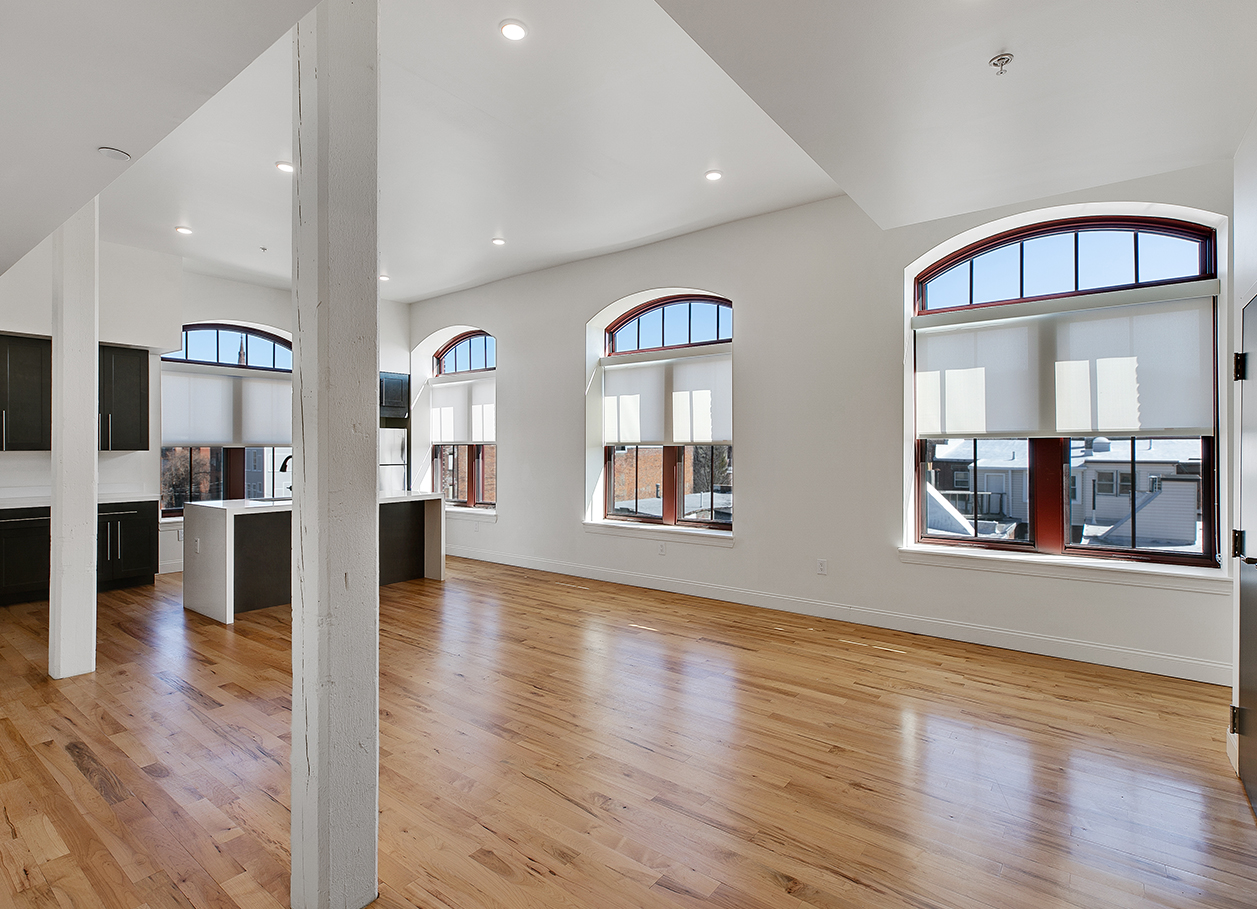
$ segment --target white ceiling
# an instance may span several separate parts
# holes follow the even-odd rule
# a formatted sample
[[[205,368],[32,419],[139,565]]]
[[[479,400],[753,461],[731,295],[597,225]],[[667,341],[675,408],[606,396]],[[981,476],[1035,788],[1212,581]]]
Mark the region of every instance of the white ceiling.
[[[409,301],[846,192],[880,225],[887,228],[1231,158],[1257,107],[1257,56],[1248,47],[1257,29],[1255,0],[676,0],[381,0],[380,252],[386,298]],[[14,137],[0,173],[0,271],[117,176],[101,195],[104,239],[183,255],[194,270],[287,287],[290,267],[290,180],[273,167],[291,154],[291,50],[284,32],[314,0],[171,2],[167,0],[56,0],[56,4],[2,0],[5,26],[0,32],[0,120]],[[149,153],[125,166],[107,161],[93,151],[101,143]],[[522,43],[507,42],[496,28],[505,17],[523,19],[532,31]],[[1016,55],[1005,76],[996,76],[986,61],[1001,50]],[[701,179],[709,167],[726,172],[719,184]],[[177,223],[194,228],[187,238],[172,232]]]
[[[141,156],[205,102],[315,4],[313,0],[216,0],[212,3],[157,0],[0,0],[0,125],[6,142],[0,162],[0,274],[111,182],[127,166],[98,156],[96,148],[105,144]]]
[[[754,100],[788,132],[882,228],[888,228],[1232,158],[1257,106],[1257,2],[1250,0],[858,0],[659,0],[660,4]],[[1002,51],[1015,55],[1004,76],[997,76],[987,61]]]
[[[392,278],[381,290],[386,298],[409,301],[838,194],[838,186],[651,0],[511,0],[506,4],[440,0],[381,0],[380,268]],[[102,235],[106,240],[182,254],[194,270],[287,287],[290,269],[290,181],[273,164],[291,157],[291,42],[280,40],[102,194]],[[505,17],[524,20],[531,34],[518,44],[502,38],[497,26]],[[712,167],[727,175],[717,184],[703,178]],[[177,223],[194,229],[189,237],[174,234]],[[508,240],[502,248],[490,244],[495,235]]]

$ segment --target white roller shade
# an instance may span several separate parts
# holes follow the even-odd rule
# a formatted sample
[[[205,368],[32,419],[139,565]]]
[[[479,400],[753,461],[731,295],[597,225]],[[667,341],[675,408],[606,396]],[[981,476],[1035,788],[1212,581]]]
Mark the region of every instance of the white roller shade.
[[[292,442],[292,386],[290,378],[286,376],[282,378],[258,377],[242,378],[241,415],[242,441],[245,446],[290,446]]]
[[[959,326],[916,330],[916,422],[919,437],[1040,437],[1070,435],[1210,435],[1214,430],[1213,299],[1198,299],[1145,303],[1023,317]]]
[[[163,364],[161,375],[162,421],[162,446],[290,446],[292,439],[292,386],[289,374],[245,376],[215,372],[213,367],[192,368]]]
[[[450,381],[432,380],[430,400],[430,431],[433,444],[471,444],[492,443],[496,442],[496,385],[494,375],[482,375],[472,379],[461,379]]]
[[[667,445],[680,444],[732,444],[732,358],[728,352],[709,355],[690,355],[633,362],[617,362],[617,358],[603,359],[603,441],[607,445],[624,444]]]
[[[162,445],[167,446],[216,446],[231,445],[235,440],[235,390],[233,377],[169,372],[163,369],[161,379],[162,415]]]

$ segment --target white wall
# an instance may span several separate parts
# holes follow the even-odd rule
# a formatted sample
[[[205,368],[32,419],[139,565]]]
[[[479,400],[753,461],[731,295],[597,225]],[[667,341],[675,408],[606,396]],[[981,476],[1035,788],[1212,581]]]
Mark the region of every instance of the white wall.
[[[290,290],[258,285],[189,272],[184,273],[184,292],[181,325],[202,322],[226,322],[243,324],[275,331],[290,338],[292,327],[292,295]]]
[[[180,347],[181,305],[183,290],[182,263],[180,257],[104,242],[100,243],[99,304],[100,341],[150,349],[150,450],[138,452],[101,452],[99,458],[99,491],[101,495],[156,495],[160,460],[160,372],[157,352]],[[44,241],[0,277],[0,331],[51,336],[53,253],[51,238]],[[51,457],[49,452],[0,452],[0,500],[51,496]]]
[[[1232,584],[1221,571],[1213,582],[1146,573],[1064,568],[1050,575],[1010,573],[1005,565],[958,558],[941,565],[905,561],[900,552],[903,508],[904,268],[932,247],[965,230],[1015,212],[1009,208],[882,232],[846,197],[724,225],[629,251],[538,272],[412,305],[410,337],[419,339],[452,324],[473,324],[498,338],[498,501],[496,522],[462,521],[449,523],[450,553],[1219,682],[1231,682]],[[700,287],[731,298],[735,309],[735,544],[731,549],[669,539],[661,556],[658,532],[615,536],[583,525],[586,442],[585,322],[609,304],[636,291],[675,286]],[[1178,204],[1231,214],[1232,183],[1230,162],[1018,206],[1023,210],[1073,202],[1143,200]],[[816,575],[816,559],[829,559],[829,575]]]

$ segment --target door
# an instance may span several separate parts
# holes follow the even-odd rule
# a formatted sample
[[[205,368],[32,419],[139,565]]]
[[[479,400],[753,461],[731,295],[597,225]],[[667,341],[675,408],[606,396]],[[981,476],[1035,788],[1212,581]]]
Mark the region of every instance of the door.
[[[1242,346],[1250,362],[1248,378],[1239,384],[1241,398],[1241,424],[1240,465],[1241,477],[1240,528],[1246,530],[1246,557],[1240,561],[1239,678],[1239,714],[1238,731],[1239,771],[1251,804],[1257,807],[1257,558],[1252,557],[1257,554],[1257,300],[1248,302],[1243,311]]]

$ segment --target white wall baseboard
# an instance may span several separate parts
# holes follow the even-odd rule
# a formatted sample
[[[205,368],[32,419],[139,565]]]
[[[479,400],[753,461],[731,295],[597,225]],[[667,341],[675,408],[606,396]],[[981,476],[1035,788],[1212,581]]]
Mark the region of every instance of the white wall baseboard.
[[[163,574],[183,572],[183,562],[181,558],[178,560],[160,561],[158,573]]]
[[[707,598],[931,636],[1227,686],[1231,686],[1232,668],[1230,664],[1185,656],[936,618],[853,606],[760,591],[659,576],[449,544],[447,555],[498,563]]]

